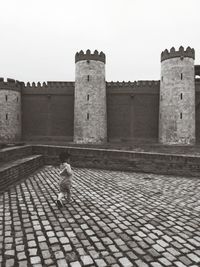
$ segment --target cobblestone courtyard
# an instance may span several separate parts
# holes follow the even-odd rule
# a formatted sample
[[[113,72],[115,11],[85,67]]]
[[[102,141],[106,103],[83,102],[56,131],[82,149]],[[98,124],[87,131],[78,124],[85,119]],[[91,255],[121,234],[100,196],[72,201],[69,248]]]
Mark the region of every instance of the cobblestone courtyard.
[[[159,267],[163,266],[178,267],[200,267],[200,179],[138,173],[133,173],[114,171],[74,168],[74,179],[71,204],[65,203],[65,207],[58,209],[55,202],[58,191],[58,169],[51,166],[46,166],[21,183],[14,186],[0,196],[0,266],[18,266],[22,267],[29,266],[40,267],[44,266],[75,267],[86,266],[109,267],[127,267],[131,266],[142,267]]]

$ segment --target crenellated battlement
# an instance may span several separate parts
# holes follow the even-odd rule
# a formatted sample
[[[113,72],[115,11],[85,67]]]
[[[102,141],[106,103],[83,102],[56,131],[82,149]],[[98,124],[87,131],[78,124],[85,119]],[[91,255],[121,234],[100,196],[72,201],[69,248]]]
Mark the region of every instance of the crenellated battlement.
[[[39,82],[35,83],[37,82],[31,82],[33,83],[27,82],[28,83],[24,86],[27,88],[47,88],[51,87],[53,88],[57,87],[55,88],[66,87],[74,87],[74,82],[66,82],[62,81],[64,82],[54,81],[49,81],[45,82]]]
[[[190,46],[188,46],[185,51],[183,46],[181,46],[180,45],[179,50],[175,50],[175,49],[176,48],[172,47],[169,52],[168,49],[165,49],[161,54],[161,62],[167,59],[178,57],[182,58],[187,57],[195,59],[195,51],[194,49],[189,47]]]
[[[7,89],[16,90],[20,90],[23,84],[23,82],[20,82],[20,81],[8,78],[7,79],[3,78],[0,78],[0,89],[5,89],[9,90]]]
[[[92,52],[88,49],[85,54],[81,49],[81,51],[76,53],[75,56],[75,63],[79,62],[77,61],[88,60],[93,60],[100,61],[104,63],[106,62],[106,58],[105,54],[101,51],[100,53],[96,50],[95,49],[94,53],[90,53]]]
[[[120,81],[115,82],[111,81],[112,82],[108,82],[105,84],[109,87],[151,87],[158,86],[160,83],[160,81],[150,80],[143,80],[145,81],[140,80],[139,81],[129,82],[131,81],[125,82],[126,81],[118,82]]]

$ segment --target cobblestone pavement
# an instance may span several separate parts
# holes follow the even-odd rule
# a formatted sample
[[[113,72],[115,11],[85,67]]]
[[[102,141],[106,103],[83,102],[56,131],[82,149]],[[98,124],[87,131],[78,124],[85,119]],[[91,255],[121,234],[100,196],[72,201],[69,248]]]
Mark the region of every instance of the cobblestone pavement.
[[[74,178],[71,203],[65,203],[65,207],[58,209],[55,202],[58,191],[58,169],[50,166],[46,166],[21,183],[13,186],[0,196],[0,266],[17,266],[21,267],[30,266],[38,267],[45,266],[71,267],[90,266],[102,267],[106,266],[117,267],[127,267],[131,266],[142,267],[160,267],[164,266],[175,267],[200,267],[200,179],[136,173],[78,168],[74,168]]]

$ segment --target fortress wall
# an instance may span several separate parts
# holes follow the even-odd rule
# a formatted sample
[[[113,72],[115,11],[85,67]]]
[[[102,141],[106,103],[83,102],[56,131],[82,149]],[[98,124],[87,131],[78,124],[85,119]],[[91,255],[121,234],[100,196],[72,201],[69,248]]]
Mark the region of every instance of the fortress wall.
[[[196,79],[195,82],[195,92],[196,90],[195,99],[195,110],[196,116],[195,120],[196,126],[196,142],[199,143],[200,141],[200,79]]]
[[[7,142],[12,142],[19,141],[21,138],[21,85],[19,82],[12,79],[8,79],[5,82],[3,78],[1,78],[0,81],[0,135],[0,141]]]
[[[140,81],[132,83],[128,82],[128,83],[121,82],[112,83],[114,82],[107,83],[107,109],[108,131],[108,141],[115,141],[144,140],[154,141],[156,142],[158,138],[158,125],[159,103],[159,81]]]
[[[66,140],[70,141],[73,140],[73,128],[74,106],[74,82],[47,82],[47,84],[39,85],[36,86],[35,84],[25,86],[22,91],[22,110],[23,114],[22,118],[23,132],[23,140]]]

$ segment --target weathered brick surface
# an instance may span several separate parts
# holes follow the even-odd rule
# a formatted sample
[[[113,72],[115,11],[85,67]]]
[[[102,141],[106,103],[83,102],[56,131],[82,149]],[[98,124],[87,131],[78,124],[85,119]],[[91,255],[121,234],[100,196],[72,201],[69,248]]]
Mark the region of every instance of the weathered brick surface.
[[[1,109],[0,124],[0,140],[3,141],[10,142],[17,141],[21,140],[22,125],[21,120],[21,92],[13,90],[11,90],[3,85],[2,84],[2,89],[0,84],[0,105]]]
[[[55,203],[58,191],[59,169],[51,166],[46,166],[21,183],[14,186],[0,195],[0,265],[5,266],[59,266],[80,267],[84,266],[109,267],[135,266],[140,267],[156,266],[163,267],[167,266],[172,267],[179,266],[198,267],[200,263],[200,254],[198,241],[200,240],[200,218],[199,213],[200,181],[197,177],[191,179],[182,177],[158,175],[151,175],[146,180],[146,175],[142,173],[74,168],[74,176],[72,192],[72,201],[59,210]]]
[[[103,62],[94,60],[81,60],[76,63],[75,91],[74,98],[74,143],[103,143],[107,141],[107,122],[106,99],[106,94],[105,71],[105,65]]]
[[[22,109],[23,115],[22,119],[23,135],[23,140],[63,140],[72,141],[73,139],[74,103],[74,82],[48,82],[47,84],[34,86],[28,85],[22,89]]]
[[[200,156],[194,156],[178,155],[157,153],[141,152],[137,152],[118,150],[100,149],[84,148],[72,147],[50,146],[45,146],[39,145],[37,146],[33,146],[33,154],[44,154],[46,164],[58,162],[58,156],[61,151],[68,149],[71,155],[71,161],[74,166],[81,167],[102,168],[104,169],[121,170],[143,172],[157,173],[164,174],[172,174],[190,176],[195,176],[199,177],[200,163]]]
[[[26,177],[33,172],[43,165],[43,157],[40,155],[36,155],[32,156],[28,156],[28,157],[5,163],[0,166],[0,192],[4,191],[9,186],[17,182]]]
[[[0,164],[4,162],[15,160],[23,157],[28,156],[32,154],[32,146],[28,145],[22,145],[24,146],[10,147],[2,149],[0,149]]]
[[[185,58],[177,57],[168,59],[163,61],[161,65],[161,74],[160,93],[159,136],[159,141],[164,144],[191,144],[195,143],[195,94],[194,71],[194,59],[186,56]]]

